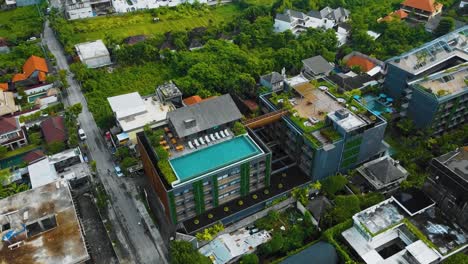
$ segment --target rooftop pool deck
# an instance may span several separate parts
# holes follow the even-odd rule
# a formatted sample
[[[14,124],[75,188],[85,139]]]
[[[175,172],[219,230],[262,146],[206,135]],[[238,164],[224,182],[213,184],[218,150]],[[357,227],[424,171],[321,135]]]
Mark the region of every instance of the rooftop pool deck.
[[[210,146],[170,160],[170,163],[179,181],[181,183],[199,176],[216,170],[225,166],[254,156],[263,152],[248,135],[244,135]]]

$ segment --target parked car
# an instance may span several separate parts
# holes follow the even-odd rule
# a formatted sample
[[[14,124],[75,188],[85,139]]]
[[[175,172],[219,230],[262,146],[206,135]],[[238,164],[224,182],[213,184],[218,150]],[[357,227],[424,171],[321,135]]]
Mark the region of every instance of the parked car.
[[[117,176],[120,177],[124,176],[119,166],[115,166],[114,168]]]
[[[78,131],[78,133],[80,140],[85,140],[87,138],[85,133],[83,129],[80,128]]]

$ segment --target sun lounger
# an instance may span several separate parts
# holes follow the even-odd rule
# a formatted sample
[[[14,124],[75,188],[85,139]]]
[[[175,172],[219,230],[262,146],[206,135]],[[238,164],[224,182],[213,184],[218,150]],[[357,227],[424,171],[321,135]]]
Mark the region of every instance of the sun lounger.
[[[202,137],[200,137],[199,140],[202,145],[206,144],[205,143]]]
[[[218,140],[221,139],[221,138],[218,133],[217,131],[215,134],[215,135]]]
[[[209,135],[212,141],[216,141],[216,139],[213,134],[211,134]]]
[[[188,141],[188,144],[190,148],[191,149],[195,148],[194,147],[191,141]]]
[[[226,130],[225,128],[224,132],[226,136],[229,136],[230,134],[227,128]]]
[[[209,143],[210,143],[210,140],[207,134],[205,137],[206,142]]]
[[[225,136],[224,132],[222,131],[220,131],[220,134],[223,139]]]
[[[176,146],[176,151],[181,151],[185,148],[181,145],[177,145],[179,146]]]
[[[194,139],[195,146],[197,147],[201,146],[200,145],[197,139]]]

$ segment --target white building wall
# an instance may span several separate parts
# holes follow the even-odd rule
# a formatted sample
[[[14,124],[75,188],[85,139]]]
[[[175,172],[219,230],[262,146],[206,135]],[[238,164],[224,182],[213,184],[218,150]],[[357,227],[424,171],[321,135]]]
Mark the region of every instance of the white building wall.
[[[93,17],[94,15],[91,7],[89,6],[87,7],[80,8],[69,10],[67,12],[67,16],[69,20],[73,20],[77,19]]]
[[[276,32],[283,32],[287,30],[292,30],[291,23],[280,20],[275,19],[274,30]]]
[[[90,68],[97,68],[112,64],[111,63],[111,61],[110,56],[98,56],[100,57],[96,57],[84,59],[83,63],[87,65],[89,69]]]

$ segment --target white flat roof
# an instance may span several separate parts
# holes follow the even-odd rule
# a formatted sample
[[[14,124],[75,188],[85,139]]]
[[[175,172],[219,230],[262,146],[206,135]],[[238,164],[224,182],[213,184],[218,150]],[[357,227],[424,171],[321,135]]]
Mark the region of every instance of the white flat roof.
[[[138,92],[135,92],[116,96],[107,98],[112,110],[115,114],[117,119],[123,118],[140,113],[146,112],[146,108],[142,98]]]
[[[104,56],[109,56],[109,53],[107,49],[102,40],[96,40],[96,41],[81,43],[75,45],[75,47],[80,58],[82,62],[83,61],[87,59]]]
[[[44,159],[34,163],[28,166],[28,169],[30,177],[31,185],[32,189],[42,186],[46,185],[57,180],[57,173],[54,166],[49,162],[49,158],[48,157]]]
[[[293,87],[297,85],[305,83],[309,83],[309,80],[300,74],[301,75],[299,75],[286,79],[287,84]]]
[[[140,96],[141,101],[144,105],[139,105],[134,109],[132,110],[128,109],[127,113],[133,112],[135,114],[124,116],[126,117],[117,118],[120,125],[123,131],[126,132],[132,131],[143,127],[148,124],[149,125],[156,123],[165,122],[168,112],[173,110],[174,106],[170,103],[163,104],[158,100],[153,97],[144,98],[143,100]],[[145,109],[142,111],[140,110]]]
[[[422,240],[419,240],[407,246],[406,248],[411,255],[417,259],[420,264],[429,264],[439,259],[439,255],[437,255],[435,251],[428,247]]]

